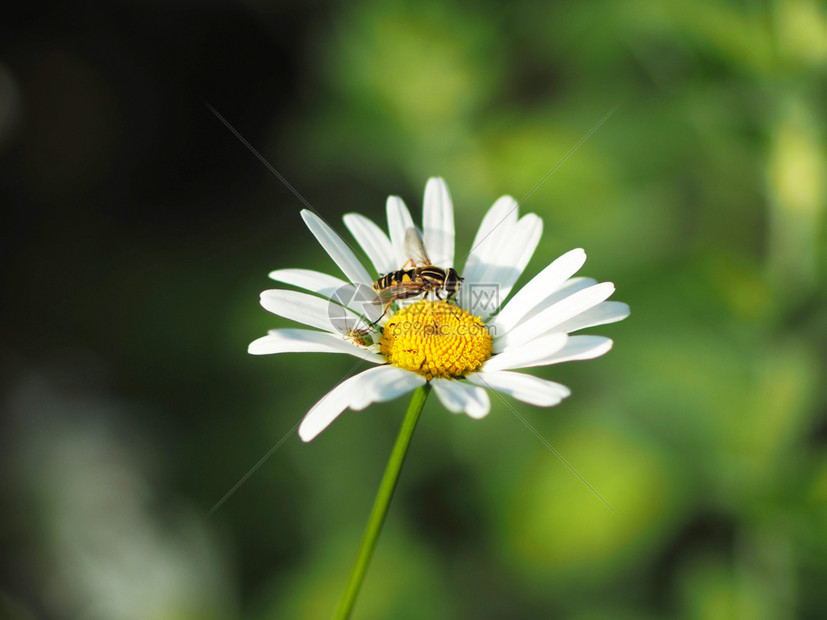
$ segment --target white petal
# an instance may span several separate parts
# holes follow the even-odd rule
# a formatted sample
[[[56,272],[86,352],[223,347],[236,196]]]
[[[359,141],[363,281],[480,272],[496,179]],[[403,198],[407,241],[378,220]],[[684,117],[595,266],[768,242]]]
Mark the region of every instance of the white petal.
[[[472,418],[479,419],[487,415],[490,409],[490,400],[484,389],[472,385],[464,381],[439,378],[430,381],[437,396],[446,408],[455,413],[464,412]]]
[[[491,256],[484,257],[487,267],[480,277],[478,284],[496,287],[497,293],[496,304],[478,303],[471,306],[469,311],[485,320],[509,295],[512,287],[525,268],[539,242],[542,232],[542,220],[534,214],[528,214],[512,225],[503,224],[503,232],[499,249]],[[478,296],[476,301],[482,300]]]
[[[570,338],[567,334],[561,332],[546,335],[519,346],[510,348],[489,358],[482,366],[482,372],[489,372],[542,365],[544,360],[562,350]]]
[[[605,301],[573,318],[558,325],[555,329],[569,333],[586,328],[616,322],[624,319],[629,316],[630,312],[629,306],[623,302]]]
[[[299,437],[306,442],[312,440],[347,408],[358,410],[365,409],[370,403],[390,400],[412,390],[425,383],[424,377],[392,366],[382,366],[365,371],[352,377],[339,384],[318,401],[305,416],[299,427]]]
[[[518,228],[522,228],[521,243],[519,249],[516,254],[516,260],[513,269],[500,280],[500,303],[503,303],[508,297],[514,285],[524,270],[534,253],[542,235],[543,229],[543,220],[534,214],[527,214],[518,222]]]
[[[511,196],[503,196],[497,200],[484,217],[475,237],[462,273],[467,282],[478,283],[487,266],[485,257],[494,257],[505,231],[517,222],[517,202]]]
[[[522,373],[504,371],[475,373],[468,376],[468,380],[478,385],[505,393],[521,401],[538,406],[550,407],[557,404],[570,395],[570,391],[565,385]]]
[[[585,277],[577,277],[569,279],[526,314],[524,320],[527,320],[532,318],[549,307],[577,292],[597,284],[596,279]]]
[[[325,250],[350,281],[356,283],[361,283],[370,285],[373,281],[362,264],[347,244],[324,221],[311,211],[304,209],[301,213],[303,219],[310,230]]]
[[[570,336],[565,347],[556,353],[546,358],[542,364],[535,364],[536,366],[543,365],[548,365],[572,361],[593,359],[601,356],[608,352],[613,347],[613,341],[608,338],[600,336],[582,335]]]
[[[300,329],[276,329],[269,332],[267,336],[262,337],[254,341],[248,346],[248,353],[255,355],[261,355],[283,353],[311,352],[340,353],[348,354],[372,363],[383,364],[387,361],[381,356],[355,344],[341,336],[331,333]]]
[[[380,371],[365,378],[361,385],[361,389],[354,394],[350,407],[354,410],[363,410],[373,403],[389,401],[415,389],[425,384],[426,380],[423,376],[394,366],[382,366]]]
[[[330,297],[338,290],[351,284],[341,279],[318,271],[303,269],[281,269],[270,272],[269,277],[274,280],[311,291],[325,297]]]
[[[261,293],[260,302],[265,309],[277,315],[314,327],[333,333],[340,333],[339,328],[344,321],[353,326],[359,325],[361,320],[358,315],[330,301],[314,296],[299,292],[279,289],[271,289]],[[336,324],[332,319],[336,318]]]
[[[410,213],[401,198],[394,196],[389,196],[387,200],[386,207],[390,238],[393,248],[396,263],[393,269],[399,269],[408,259],[405,252],[404,243],[405,233],[407,229],[414,226]]]
[[[586,259],[586,253],[581,249],[575,249],[559,257],[522,287],[489,324],[495,326],[496,332],[505,333],[509,331],[527,314],[581,268]]]
[[[348,308],[357,314],[368,317],[368,321],[373,321],[379,318],[380,311],[375,303],[375,294],[371,288],[363,284],[353,284],[327,274],[311,270],[299,269],[283,269],[274,271],[269,274],[272,279],[305,289],[316,293],[341,306]],[[330,315],[339,326],[340,333],[349,327],[356,327],[358,323],[352,323],[347,320],[343,312],[339,311],[335,306],[330,306]]]
[[[553,330],[557,331],[557,326],[570,319],[601,303],[611,295],[614,290],[614,285],[609,282],[604,282],[577,292],[563,299],[530,318],[524,320],[509,332],[496,337],[493,348],[496,353],[513,346],[518,346]]]
[[[567,336],[561,332],[544,336],[524,345],[492,357],[483,365],[481,371],[485,372],[542,366],[572,361],[592,359],[603,355],[612,348],[613,343],[611,339],[599,336]],[[561,336],[568,338],[562,348],[555,346],[544,346],[544,342],[550,342]]]
[[[443,178],[430,178],[427,183],[425,190],[423,212],[423,239],[430,258],[435,265],[447,268],[453,267],[454,255],[454,217],[451,197]]]
[[[345,224],[372,262],[378,274],[384,274],[396,269],[393,248],[386,234],[371,220],[357,213],[350,213],[345,215],[343,219]]]

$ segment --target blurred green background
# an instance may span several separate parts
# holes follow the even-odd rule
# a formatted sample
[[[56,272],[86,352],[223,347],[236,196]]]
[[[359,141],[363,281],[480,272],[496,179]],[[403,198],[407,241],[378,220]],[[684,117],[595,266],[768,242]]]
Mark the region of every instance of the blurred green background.
[[[329,616],[345,584],[406,400],[345,414],[314,442],[304,445],[290,429],[352,366],[352,359],[320,355],[248,357],[247,343],[285,322],[257,305],[271,268],[336,269],[299,220],[300,203],[204,105],[211,103],[342,234],[341,214],[356,210],[383,222],[386,195],[401,194],[418,219],[425,179],[443,175],[452,191],[458,222],[458,256],[467,250],[484,211],[502,193],[522,197],[616,104],[617,112],[520,206],[544,218],[544,237],[526,273],[530,276],[566,250],[583,246],[590,257],[581,274],[616,282],[616,298],[631,304],[630,319],[592,331],[615,338],[615,350],[597,361],[545,369],[539,374],[571,386],[574,396],[549,411],[511,402],[617,511],[615,515],[497,400],[483,422],[449,414],[432,397],[423,415],[354,617],[365,619],[823,618],[827,613],[827,435],[825,254],[825,111],[827,107],[827,7],[817,1],[713,2],[312,3],[243,2],[23,5],[0,26],[0,176],[3,211],[2,481],[0,617],[90,619],[315,619]],[[209,519],[206,513],[287,433],[287,439]]]

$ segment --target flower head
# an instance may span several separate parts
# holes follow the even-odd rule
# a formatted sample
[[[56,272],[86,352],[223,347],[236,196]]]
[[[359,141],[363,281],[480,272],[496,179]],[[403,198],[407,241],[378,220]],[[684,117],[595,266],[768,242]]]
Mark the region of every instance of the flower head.
[[[627,304],[607,300],[614,290],[612,283],[573,276],[585,262],[585,251],[576,248],[555,260],[509,298],[512,289],[538,245],[543,221],[532,213],[519,218],[517,201],[507,196],[499,198],[484,217],[461,271],[462,283],[454,298],[455,286],[440,286],[439,278],[454,266],[454,219],[451,199],[443,179],[431,178],[425,188],[422,236],[428,255],[428,270],[406,269],[412,262],[408,231],[416,226],[402,199],[392,196],[387,201],[388,234],[361,214],[346,214],[343,221],[373,265],[369,273],[348,244],[312,211],[301,211],[305,223],[348,280],[311,270],[285,269],[270,273],[272,279],[310,292],[275,289],[262,292],[261,303],[266,310],[316,329],[275,329],[250,344],[249,353],[321,352],[350,354],[376,366],[344,380],[325,395],[305,416],[298,431],[304,442],[313,439],[346,409],[362,410],[372,403],[394,399],[429,381],[444,407],[480,419],[491,409],[486,387],[538,406],[554,406],[570,394],[567,386],[513,370],[594,358],[605,354],[612,346],[611,339],[590,335],[569,335],[581,329],[622,320],[630,313]],[[377,298],[374,289],[392,294]],[[422,267],[422,258],[415,259],[413,267]]]
[[[483,321],[466,310],[443,301],[430,301],[424,300],[398,310],[384,325],[380,342],[380,351],[390,364],[422,375],[428,380],[438,377],[449,379],[464,377],[482,366],[492,353],[492,338]]]

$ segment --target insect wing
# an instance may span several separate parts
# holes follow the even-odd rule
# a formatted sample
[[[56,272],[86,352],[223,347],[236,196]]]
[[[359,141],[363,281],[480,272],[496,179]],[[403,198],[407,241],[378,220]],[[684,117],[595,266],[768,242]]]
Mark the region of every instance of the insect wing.
[[[373,301],[374,304],[383,304],[398,299],[404,299],[419,294],[422,290],[421,283],[413,281],[407,281],[388,287],[382,289],[376,292],[376,296]]]
[[[418,266],[428,265],[432,264],[424,245],[422,237],[416,228],[411,227],[406,230],[404,241],[404,249],[407,256]]]

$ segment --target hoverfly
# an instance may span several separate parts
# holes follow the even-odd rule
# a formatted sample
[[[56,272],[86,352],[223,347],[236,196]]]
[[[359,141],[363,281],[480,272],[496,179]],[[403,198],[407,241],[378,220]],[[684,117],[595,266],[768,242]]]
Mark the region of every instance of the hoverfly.
[[[404,241],[405,252],[409,258],[400,270],[382,275],[371,285],[378,295],[377,303],[386,302],[383,317],[391,303],[397,300],[412,298],[422,294],[434,293],[437,299],[444,299],[439,295],[444,290],[446,294],[445,299],[451,299],[458,291],[463,279],[453,267],[445,269],[432,264],[426,250],[421,236],[416,228],[411,227],[406,230]],[[411,269],[405,269],[410,265]]]

